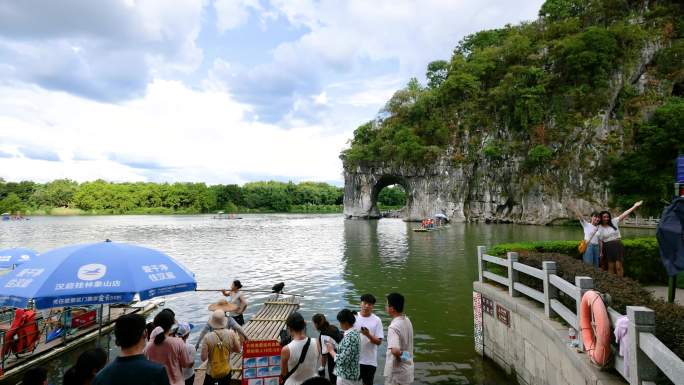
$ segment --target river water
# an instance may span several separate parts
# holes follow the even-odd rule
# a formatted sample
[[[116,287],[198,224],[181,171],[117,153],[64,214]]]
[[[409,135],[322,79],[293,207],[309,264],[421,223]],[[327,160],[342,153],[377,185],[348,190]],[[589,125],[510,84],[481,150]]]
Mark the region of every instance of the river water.
[[[36,217],[29,221],[0,223],[0,248],[23,246],[42,251],[70,244],[102,241],[108,238],[118,242],[129,242],[162,250],[182,263],[195,273],[199,288],[225,288],[234,279],[240,279],[246,289],[268,289],[277,282],[286,282],[285,291],[304,295],[301,310],[306,320],[319,311],[333,321],[337,312],[346,307],[357,309],[360,295],[370,292],[377,297],[376,313],[381,317],[386,330],[389,320],[384,310],[384,295],[397,290],[406,297],[406,312],[413,322],[415,338],[416,384],[502,384],[514,382],[490,361],[479,358],[473,348],[472,282],[477,278],[476,246],[497,244],[503,242],[582,238],[581,228],[510,225],[454,224],[442,231],[421,234],[410,230],[417,225],[396,219],[365,221],[345,221],[340,215],[245,215],[243,220],[214,220],[209,216],[112,216],[90,217]],[[197,292],[177,295],[167,299],[166,305],[175,311],[179,320],[202,325],[208,316],[207,304],[220,298],[218,294]],[[51,384],[59,384],[62,370],[73,362],[75,354],[56,361],[51,366]],[[250,294],[246,320],[256,311],[268,294]],[[652,235],[653,230],[623,229],[623,236]],[[384,344],[379,349],[380,361],[375,383],[382,383]],[[198,336],[200,328],[196,328],[189,339],[193,343]]]

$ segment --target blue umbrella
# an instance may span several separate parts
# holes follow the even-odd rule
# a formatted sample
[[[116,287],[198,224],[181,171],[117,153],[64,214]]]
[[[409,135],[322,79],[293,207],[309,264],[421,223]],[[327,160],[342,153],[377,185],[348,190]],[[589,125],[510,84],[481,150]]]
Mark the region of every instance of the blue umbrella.
[[[128,244],[108,242],[85,244],[63,247],[47,252],[0,278],[0,306],[27,307],[29,300],[34,300],[34,306],[39,309],[68,306],[131,302],[137,293],[142,301],[157,296],[195,290],[196,286],[194,274],[164,253],[148,248]]]
[[[11,268],[22,264],[28,262],[37,256],[39,254],[35,251],[27,248],[11,248],[7,249],[0,250],[0,268]]]

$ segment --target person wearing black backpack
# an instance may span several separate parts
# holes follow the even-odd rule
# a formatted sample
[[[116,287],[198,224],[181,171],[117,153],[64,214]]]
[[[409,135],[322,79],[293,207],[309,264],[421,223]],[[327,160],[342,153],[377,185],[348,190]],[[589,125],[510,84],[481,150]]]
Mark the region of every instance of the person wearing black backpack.
[[[286,385],[299,385],[309,378],[316,376],[316,371],[319,360],[319,355],[316,346],[316,340],[306,335],[306,322],[300,313],[296,312],[287,317],[286,325],[289,333],[292,339],[281,351],[281,373],[283,373],[282,382]]]
[[[312,320],[316,329],[319,333],[318,342],[317,346],[320,354],[321,354],[321,367],[324,370],[319,369],[319,376],[323,377],[325,369],[323,368],[327,365],[329,378],[331,383],[336,384],[336,377],[334,373],[335,362],[330,353],[328,352],[326,343],[334,341],[335,346],[341,341],[344,335],[336,326],[329,324],[326,318],[323,314],[318,313],[313,316]]]

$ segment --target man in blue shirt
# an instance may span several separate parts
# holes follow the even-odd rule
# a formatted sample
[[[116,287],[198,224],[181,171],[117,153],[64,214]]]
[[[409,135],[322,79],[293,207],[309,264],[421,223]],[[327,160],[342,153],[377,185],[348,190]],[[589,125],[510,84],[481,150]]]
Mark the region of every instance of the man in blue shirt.
[[[146,342],[145,318],[138,314],[128,314],[117,318],[114,331],[117,345],[121,348],[120,355],[112,362],[99,372],[93,381],[93,385],[118,385],[122,384],[131,385],[169,385],[169,380],[164,366],[147,360],[143,354],[143,349]]]

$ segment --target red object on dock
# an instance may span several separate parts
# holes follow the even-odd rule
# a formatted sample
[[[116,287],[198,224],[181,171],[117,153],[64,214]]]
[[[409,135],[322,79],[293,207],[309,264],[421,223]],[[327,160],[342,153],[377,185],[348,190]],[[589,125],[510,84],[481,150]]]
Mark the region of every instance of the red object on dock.
[[[95,323],[97,312],[96,310],[90,310],[92,311],[85,312],[76,316],[72,318],[71,327],[74,328],[79,328],[83,327],[88,326]]]
[[[611,348],[610,344],[611,338],[611,334],[610,319],[606,307],[600,294],[597,291],[591,290],[585,293],[582,297],[579,311],[580,315],[580,325],[583,344],[592,362],[602,367],[608,363],[611,356]]]
[[[5,335],[1,355],[3,358],[8,354],[12,352],[18,354],[33,351],[40,334],[35,321],[35,312],[31,310],[16,309],[14,319],[9,329]]]
[[[282,348],[277,340],[249,340],[244,342],[242,369],[242,385],[248,385],[250,381],[257,382],[256,379],[261,379],[264,385],[278,384],[281,373],[280,356]]]

